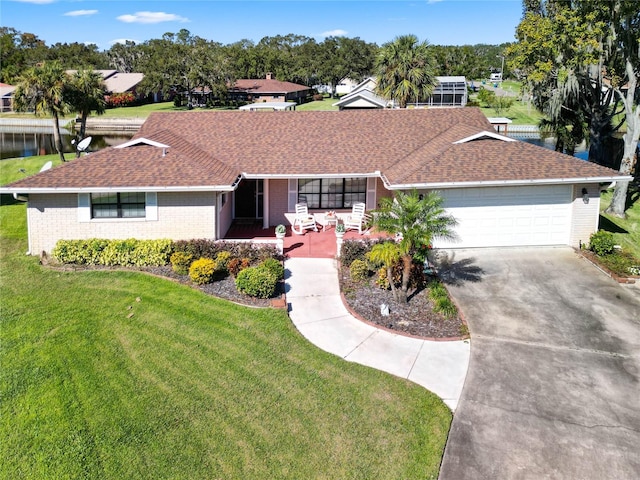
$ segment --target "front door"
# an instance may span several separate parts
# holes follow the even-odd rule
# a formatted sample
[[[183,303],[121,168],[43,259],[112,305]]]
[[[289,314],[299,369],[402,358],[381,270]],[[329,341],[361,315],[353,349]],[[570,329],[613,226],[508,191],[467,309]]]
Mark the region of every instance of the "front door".
[[[260,219],[263,215],[263,180],[243,179],[239,184],[234,194],[235,202],[235,219]]]

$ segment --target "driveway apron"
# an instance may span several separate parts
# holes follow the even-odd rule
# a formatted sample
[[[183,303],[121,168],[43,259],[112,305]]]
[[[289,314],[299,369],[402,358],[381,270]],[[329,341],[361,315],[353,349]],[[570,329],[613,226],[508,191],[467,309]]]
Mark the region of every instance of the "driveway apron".
[[[460,250],[444,252],[440,261],[443,275],[455,300],[466,316],[470,328],[472,343],[469,371],[452,425],[440,473],[440,480],[487,479],[640,479],[640,290],[619,285],[568,248],[513,248]]]

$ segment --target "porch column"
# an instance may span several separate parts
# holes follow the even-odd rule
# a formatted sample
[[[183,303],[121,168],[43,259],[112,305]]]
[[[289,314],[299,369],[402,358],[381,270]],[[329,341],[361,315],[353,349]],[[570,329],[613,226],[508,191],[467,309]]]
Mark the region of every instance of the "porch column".
[[[269,218],[269,179],[263,179],[263,210],[262,214],[263,218],[263,228],[265,229],[269,228],[270,221]]]

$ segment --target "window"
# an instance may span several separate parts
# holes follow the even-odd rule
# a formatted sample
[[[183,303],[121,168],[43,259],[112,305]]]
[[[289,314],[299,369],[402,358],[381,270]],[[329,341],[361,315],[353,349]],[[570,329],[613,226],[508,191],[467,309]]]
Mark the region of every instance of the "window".
[[[312,179],[300,179],[298,183],[298,202],[306,202],[309,208],[351,208],[355,203],[362,202],[366,202],[366,193],[367,179],[363,177],[359,178],[334,178]]]
[[[144,218],[146,210],[146,194],[142,192],[132,192],[130,193],[95,193],[91,194],[91,218]]]

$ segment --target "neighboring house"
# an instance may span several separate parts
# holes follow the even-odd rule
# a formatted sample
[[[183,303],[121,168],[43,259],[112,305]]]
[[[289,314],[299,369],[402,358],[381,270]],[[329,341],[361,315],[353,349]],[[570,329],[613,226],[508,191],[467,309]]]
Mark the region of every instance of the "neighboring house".
[[[350,93],[362,83],[347,77],[345,77],[338,82],[335,87],[335,94],[342,95]],[[329,92],[331,92],[331,88],[329,85]]]
[[[242,113],[234,111],[152,113],[133,139],[121,146],[104,149],[0,188],[0,193],[10,193],[27,201],[29,251],[33,254],[51,250],[59,239],[120,238],[158,239],[223,238],[234,220],[256,221],[267,227],[286,222],[285,213],[294,211],[295,204],[305,200],[312,211],[349,211],[355,202],[365,202],[368,210],[375,209],[382,197],[392,196],[394,191],[440,191],[447,209],[459,220],[456,243],[436,242],[435,246],[458,247],[546,245],[580,245],[597,229],[600,200],[600,184],[623,179],[616,171],[547,149],[499,135],[478,108],[457,109],[392,109],[374,110]]]
[[[419,107],[462,107],[466,106],[468,99],[468,95],[465,76],[437,76],[437,83],[431,96],[425,103],[408,105]],[[386,100],[374,92],[378,81],[373,77],[369,77],[353,88],[351,92],[344,96],[337,102],[332,105],[338,106],[340,110],[346,109],[363,108],[375,109],[393,107],[393,102]]]
[[[113,70],[95,70],[95,72],[100,74],[104,78],[106,94],[109,95],[120,93],[130,92],[137,96],[136,87],[144,78],[144,73],[124,73]],[[78,70],[67,70],[67,74],[73,74]]]
[[[14,92],[17,87],[15,86],[3,83],[0,83],[0,112],[13,112],[13,96]]]
[[[303,103],[309,99],[312,95],[314,90],[310,87],[289,82],[285,82],[274,79],[271,74],[267,74],[265,79],[240,79],[236,81],[233,87],[229,88],[229,98],[233,100],[252,102],[295,102],[299,104]]]

